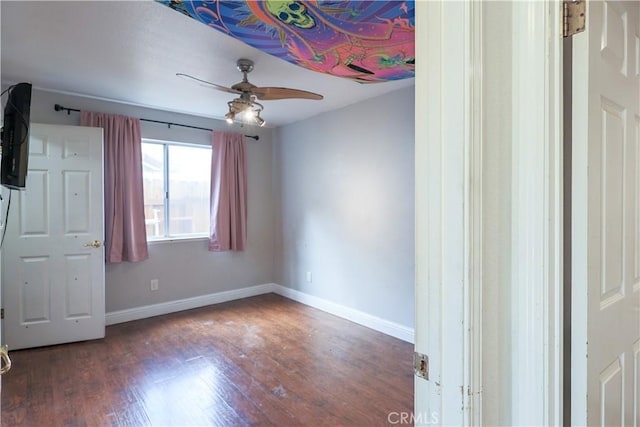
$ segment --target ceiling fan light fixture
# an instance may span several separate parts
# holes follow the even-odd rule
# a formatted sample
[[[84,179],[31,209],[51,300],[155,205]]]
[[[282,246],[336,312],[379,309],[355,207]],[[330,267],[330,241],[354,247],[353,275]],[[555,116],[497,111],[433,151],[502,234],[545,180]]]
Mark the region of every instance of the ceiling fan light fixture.
[[[229,111],[225,116],[227,123],[232,124],[236,122],[244,124],[256,124],[261,127],[265,125],[265,120],[259,116],[264,108],[257,100],[307,99],[310,100],[322,100],[323,96],[315,93],[297,89],[278,87],[259,87],[249,82],[247,75],[253,70],[254,64],[252,60],[240,58],[236,63],[237,68],[243,75],[242,81],[229,87],[223,86],[200,79],[184,73],[176,73],[177,76],[192,80],[202,85],[225,92],[235,94],[236,98],[228,102]]]

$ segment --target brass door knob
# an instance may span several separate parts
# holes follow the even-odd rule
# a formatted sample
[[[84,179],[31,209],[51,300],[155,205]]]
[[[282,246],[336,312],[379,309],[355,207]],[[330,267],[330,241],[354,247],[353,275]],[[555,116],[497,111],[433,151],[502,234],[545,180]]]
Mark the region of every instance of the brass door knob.
[[[0,375],[2,375],[8,372],[11,368],[11,361],[8,354],[8,347],[7,345],[4,345],[0,346],[0,359],[2,360],[2,364],[0,368]]]
[[[99,248],[102,246],[102,242],[99,240],[94,240],[93,242],[85,244],[84,246],[87,247]]]

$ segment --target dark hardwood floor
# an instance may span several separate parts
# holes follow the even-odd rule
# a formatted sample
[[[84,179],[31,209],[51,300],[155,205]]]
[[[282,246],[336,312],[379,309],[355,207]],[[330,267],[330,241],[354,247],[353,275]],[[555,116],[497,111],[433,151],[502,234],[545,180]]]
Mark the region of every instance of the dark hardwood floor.
[[[13,367],[2,379],[1,414],[2,426],[148,426],[322,425],[363,426],[389,425],[389,413],[412,412],[413,405],[412,345],[274,294],[270,294],[107,327],[106,339],[11,352]]]

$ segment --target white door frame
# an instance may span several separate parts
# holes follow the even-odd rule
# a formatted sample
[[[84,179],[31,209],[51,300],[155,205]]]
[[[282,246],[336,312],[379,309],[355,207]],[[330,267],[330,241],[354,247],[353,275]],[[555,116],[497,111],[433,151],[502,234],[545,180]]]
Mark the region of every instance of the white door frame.
[[[512,392],[512,424],[517,425],[562,425],[562,361],[563,207],[562,68],[561,2],[557,0],[543,1],[514,2],[512,27],[514,31],[512,69],[513,90],[512,231],[512,318],[513,325]]]
[[[482,148],[482,89],[481,85],[482,45],[482,7],[480,2],[462,2],[432,1],[416,3],[416,55],[423,59],[416,68],[416,133],[415,159],[416,181],[415,185],[416,223],[416,322],[415,351],[429,356],[429,381],[416,377],[414,424],[468,425],[481,423],[481,304]]]
[[[416,332],[415,351],[429,355],[429,380],[415,379],[415,424],[482,425],[482,266],[484,261],[482,254],[482,117],[488,112],[482,112],[482,2],[450,2],[442,1],[416,2],[416,55],[422,59],[416,68]],[[561,2],[557,0],[513,2],[512,25],[513,33],[511,58],[513,100],[512,148],[512,247],[511,272],[512,298],[508,309],[512,318],[511,396],[500,396],[511,404],[511,425],[562,425],[562,220],[563,216],[562,135],[562,37],[560,33]]]

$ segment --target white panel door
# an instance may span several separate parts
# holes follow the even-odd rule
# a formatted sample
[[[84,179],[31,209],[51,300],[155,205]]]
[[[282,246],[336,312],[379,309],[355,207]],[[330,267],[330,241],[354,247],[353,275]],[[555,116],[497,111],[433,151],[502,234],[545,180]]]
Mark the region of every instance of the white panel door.
[[[588,5],[586,32],[574,36],[573,91],[573,188],[572,239],[573,263],[572,420],[576,425],[640,426],[640,140],[640,2],[590,1]]]
[[[12,350],[105,337],[104,275],[103,214],[102,130],[95,128],[32,124],[30,132],[29,167],[25,191],[13,191],[2,258],[5,317],[5,340]]]

